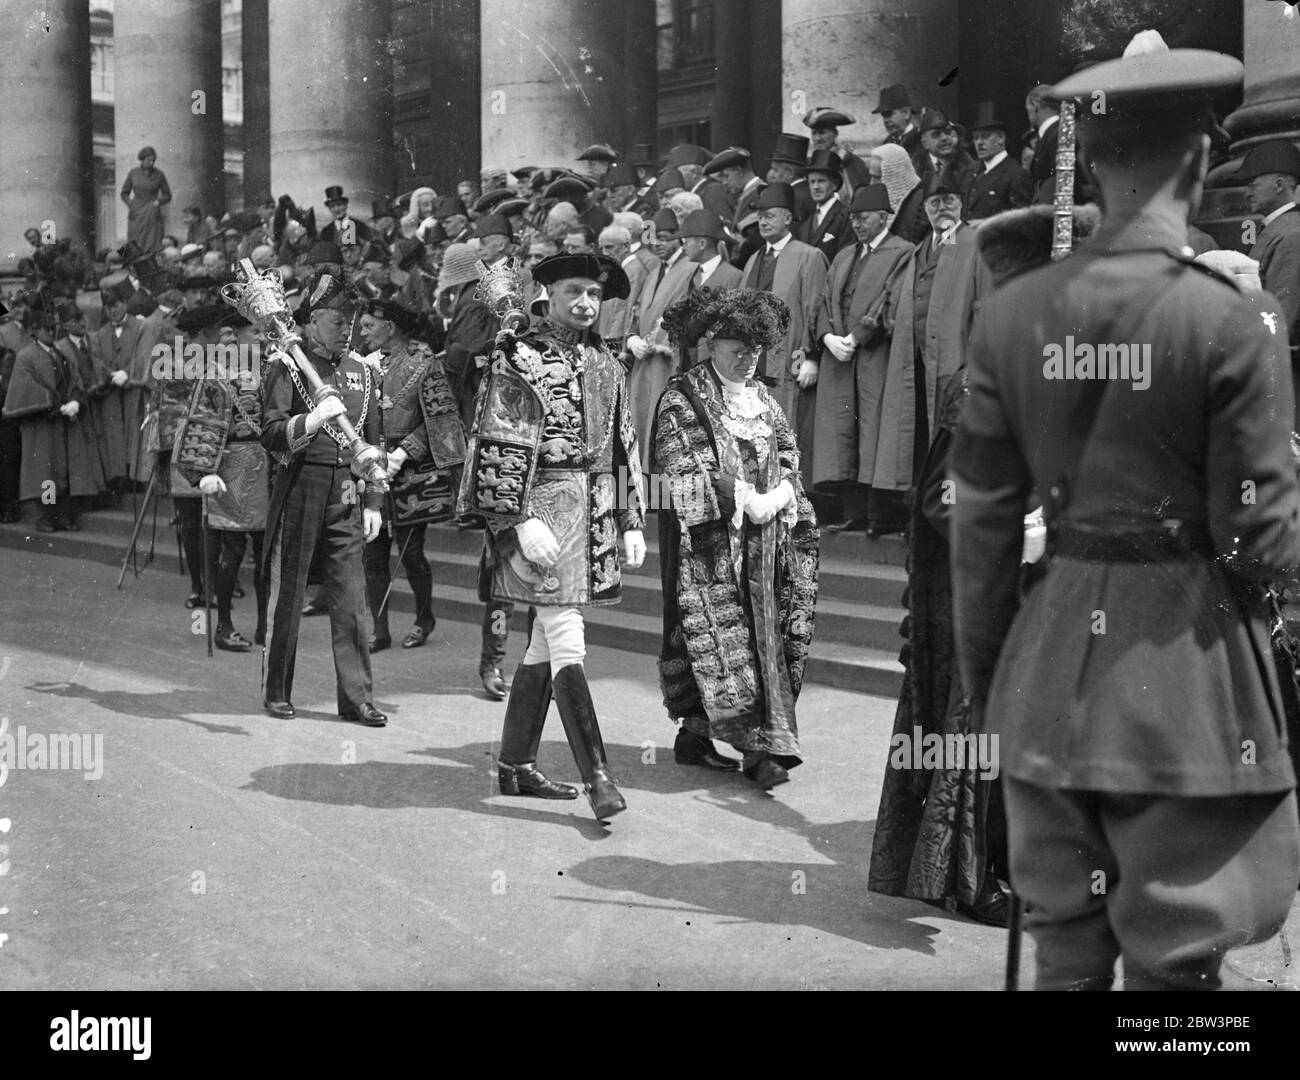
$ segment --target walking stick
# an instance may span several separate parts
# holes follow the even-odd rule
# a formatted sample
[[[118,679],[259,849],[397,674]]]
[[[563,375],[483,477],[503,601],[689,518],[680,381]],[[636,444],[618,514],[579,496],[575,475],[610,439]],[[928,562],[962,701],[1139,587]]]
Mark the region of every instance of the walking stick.
[[[135,520],[127,551],[123,559],[121,571],[116,588],[121,590],[126,575],[128,564],[132,563],[136,550],[136,545],[150,501],[154,494],[156,476],[151,474],[149,483],[145,491],[144,502]],[[140,573],[137,568],[136,577]]]
[[[1023,900],[1013,890],[1009,898],[1008,921],[1009,935],[1005,979],[1005,990],[1011,992],[1019,990],[1019,971],[1022,936],[1022,926],[1024,910]]]
[[[385,609],[395,581],[395,573],[390,571],[390,578],[388,586],[379,606],[377,610],[374,614],[374,618],[378,619],[383,613]],[[399,565],[401,565],[404,558],[405,552],[414,534],[414,527],[408,531],[408,535],[405,540],[399,553]]]
[[[211,568],[210,536],[208,506],[208,495],[201,495],[202,503],[202,540],[204,565],[202,569],[204,586],[207,653],[209,657],[213,657],[213,646],[214,632],[212,620],[212,599],[213,587]]]

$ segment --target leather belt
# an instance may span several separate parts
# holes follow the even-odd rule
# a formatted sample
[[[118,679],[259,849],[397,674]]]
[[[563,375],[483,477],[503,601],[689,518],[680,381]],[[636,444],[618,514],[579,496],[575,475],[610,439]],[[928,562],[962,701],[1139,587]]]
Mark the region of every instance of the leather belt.
[[[1165,527],[1102,532],[1066,524],[1059,525],[1053,532],[1049,550],[1054,556],[1101,562],[1146,563],[1191,559],[1214,558],[1216,553],[1208,527],[1204,522],[1171,522]]]

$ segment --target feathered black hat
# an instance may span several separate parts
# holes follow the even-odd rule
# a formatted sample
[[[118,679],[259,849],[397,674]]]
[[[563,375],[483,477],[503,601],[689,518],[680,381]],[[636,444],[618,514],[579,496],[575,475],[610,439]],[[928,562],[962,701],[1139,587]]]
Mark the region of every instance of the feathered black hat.
[[[693,347],[700,338],[738,340],[753,349],[773,348],[783,340],[790,322],[790,311],[785,303],[772,294],[753,290],[727,290],[704,287],[668,308],[663,315],[663,326],[673,345],[681,347]]]

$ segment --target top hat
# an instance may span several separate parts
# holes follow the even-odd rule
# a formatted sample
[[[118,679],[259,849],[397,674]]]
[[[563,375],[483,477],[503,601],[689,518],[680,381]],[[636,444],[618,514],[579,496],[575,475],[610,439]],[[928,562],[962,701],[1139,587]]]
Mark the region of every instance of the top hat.
[[[325,196],[324,201],[326,206],[340,202],[346,204],[350,201],[344,194],[341,185],[331,185],[325,189]]]
[[[845,112],[827,107],[817,107],[808,111],[803,118],[803,123],[811,129],[816,130],[820,128],[837,128],[855,124],[856,120],[852,115]]]
[[[911,105],[909,96],[905,86],[901,84],[894,84],[881,89],[878,106],[872,110],[873,114],[883,115],[899,109],[910,109]]]
[[[505,217],[495,213],[490,213],[480,217],[475,226],[474,237],[480,239],[494,235],[501,235],[512,241],[514,240],[513,231]]]
[[[802,166],[806,164],[810,142],[809,138],[804,136],[786,133],[778,135],[775,147],[770,158],[771,163],[784,163]]]
[[[882,211],[888,213],[892,210],[887,190],[882,183],[873,183],[855,188],[848,208],[849,214]]]
[[[1233,176],[1233,180],[1244,182],[1254,179],[1259,176],[1272,173],[1286,175],[1300,180],[1300,151],[1292,141],[1284,139],[1275,139],[1253,146],[1246,155],[1239,169]]]
[[[974,120],[968,125],[971,132],[982,130],[999,130],[1006,134],[1009,130],[1008,125],[996,117],[993,103],[989,101],[981,101],[978,106]]]
[[[807,164],[807,174],[817,173],[827,175],[838,182],[842,179],[843,167],[841,160],[837,154],[829,150],[817,150]]]
[[[749,163],[751,156],[747,149],[735,146],[731,146],[715,155],[703,166],[704,175],[713,175],[727,168],[735,166],[743,166]]]

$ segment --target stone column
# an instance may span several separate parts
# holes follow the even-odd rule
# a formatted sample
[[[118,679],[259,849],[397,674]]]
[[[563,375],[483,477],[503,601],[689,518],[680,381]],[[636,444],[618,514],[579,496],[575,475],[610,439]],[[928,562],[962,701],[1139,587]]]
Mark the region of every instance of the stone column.
[[[657,141],[658,80],[656,8],[654,0],[626,0],[625,31],[623,51],[625,70],[623,86],[625,127],[623,134],[624,142],[614,144],[621,158],[627,158],[634,146],[640,146],[652,155]]]
[[[1256,143],[1279,137],[1300,140],[1300,11],[1290,20],[1284,16],[1285,4],[1258,4],[1243,0],[1243,61],[1246,69],[1242,105],[1227,117],[1224,125],[1235,140],[1233,150],[1238,157]]]
[[[243,0],[241,16],[241,36],[243,99],[242,122],[244,207],[256,208],[258,199],[271,192],[270,147],[270,70],[268,0]]]
[[[325,187],[338,183],[349,197],[353,215],[368,220],[373,199],[390,197],[392,141],[392,70],[388,44],[391,10],[389,3],[348,0],[274,0],[269,10],[271,185],[275,198],[288,193],[300,207],[315,206],[318,226],[331,220],[323,205]]]
[[[166,174],[173,200],[164,209],[165,232],[176,234],[182,227],[181,210],[185,205],[198,204],[204,213],[224,213],[224,138],[221,66],[221,0],[134,0],[114,6],[115,95],[114,133],[117,180],[119,190],[128,173],[138,165],[138,151],[147,144],[157,151],[157,167]],[[127,237],[127,207],[118,201],[118,236]]]
[[[525,164],[579,167],[576,157],[589,143],[606,142],[618,149],[624,148],[626,125],[622,107],[625,70],[623,51],[624,25],[618,6],[599,0],[481,0],[482,163],[512,168]]]
[[[750,29],[753,13],[747,0],[718,0],[714,8],[717,75],[710,119],[712,147],[716,152],[734,144],[745,147],[760,157],[766,150],[748,145],[751,128],[751,82]]]
[[[453,194],[460,179],[469,179],[478,185],[480,164],[480,59],[480,18],[474,7],[459,0],[433,0],[434,52],[430,70],[430,114],[438,147],[433,156],[432,186],[441,194]]]
[[[883,86],[903,82],[910,90],[914,106],[930,105],[943,108],[955,118],[955,85],[939,85],[958,65],[958,0],[782,0],[783,131],[808,134],[800,119],[809,108],[827,106],[845,110],[857,119],[857,124],[840,130],[839,142],[860,153],[884,140],[886,133],[879,117],[872,114]]]
[[[0,69],[0,209],[0,269],[11,270],[28,251],[23,232],[51,221],[54,235],[87,243],[91,238],[93,176],[91,130],[89,10],[83,0],[51,0],[38,9],[24,0],[0,0],[0,23],[6,27],[5,56]]]

